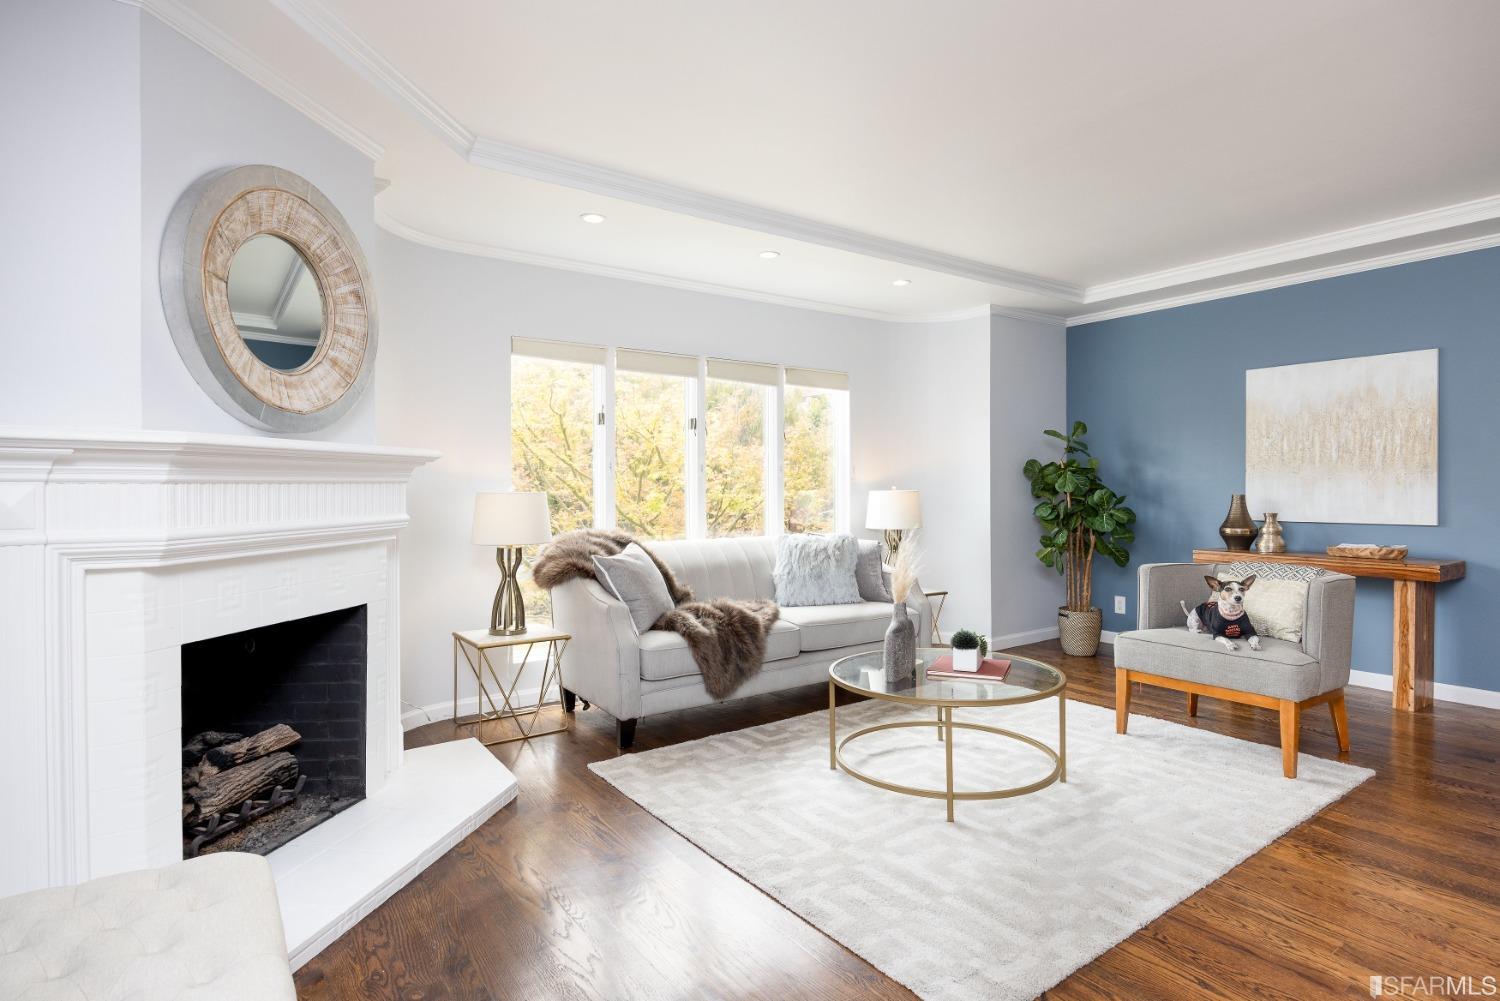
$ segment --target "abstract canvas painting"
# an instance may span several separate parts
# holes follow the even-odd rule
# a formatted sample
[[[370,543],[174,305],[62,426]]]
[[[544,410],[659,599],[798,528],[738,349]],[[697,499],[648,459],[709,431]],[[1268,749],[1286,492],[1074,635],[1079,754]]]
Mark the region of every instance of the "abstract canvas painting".
[[[1430,525],[1438,524],[1438,351],[1433,349],[1250,370],[1246,371],[1246,494],[1253,512],[1279,511],[1282,521]]]

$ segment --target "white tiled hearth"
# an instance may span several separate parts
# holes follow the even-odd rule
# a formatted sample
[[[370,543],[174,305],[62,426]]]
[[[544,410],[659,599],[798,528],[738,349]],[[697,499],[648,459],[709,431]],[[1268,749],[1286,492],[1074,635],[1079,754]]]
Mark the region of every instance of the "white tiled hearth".
[[[437,456],[429,452],[254,438],[143,434],[99,436],[0,431],[0,685],[7,709],[0,740],[7,822],[0,826],[0,895],[181,860],[181,645],[199,640],[358,605],[368,606],[366,799],[272,853],[290,946],[299,965],[515,796],[514,777],[476,742],[403,753],[400,726],[398,533],[407,521],[404,486],[415,468]]]

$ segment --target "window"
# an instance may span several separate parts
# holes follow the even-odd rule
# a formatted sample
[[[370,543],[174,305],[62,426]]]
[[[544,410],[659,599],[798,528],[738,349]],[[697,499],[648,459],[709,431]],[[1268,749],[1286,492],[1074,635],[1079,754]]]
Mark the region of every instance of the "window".
[[[544,491],[547,495],[554,534],[595,525],[597,468],[599,458],[597,417],[604,360],[604,349],[517,340],[511,366],[511,413],[512,487],[519,491]],[[548,594],[531,583],[529,577],[522,582],[527,613],[538,621],[551,621]]]
[[[752,536],[766,534],[768,482],[766,426],[779,375],[776,367],[710,360],[707,365],[705,416],[705,528],[707,537]]]
[[[848,531],[848,381],[843,374],[660,353],[514,338],[510,374],[513,489],[547,492],[554,534],[587,527],[614,527],[645,539],[736,537],[793,532]],[[548,595],[523,579],[527,611],[537,622],[550,621]]]
[[[847,477],[842,472],[846,465],[844,444],[847,425],[847,377],[834,373],[787,369],[784,396],[783,439],[783,479],[784,529],[789,533],[836,531],[847,524]]]
[[[622,350],[617,352],[614,392],[615,485],[615,524],[620,530],[645,539],[672,539],[688,537],[688,426],[691,388],[697,385],[697,360],[689,357]]]

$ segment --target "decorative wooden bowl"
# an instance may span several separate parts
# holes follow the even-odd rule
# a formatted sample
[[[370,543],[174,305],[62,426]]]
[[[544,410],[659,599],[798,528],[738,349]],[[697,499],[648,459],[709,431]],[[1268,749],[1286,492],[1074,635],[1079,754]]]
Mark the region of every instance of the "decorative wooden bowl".
[[[1408,554],[1408,546],[1386,546],[1341,544],[1327,546],[1327,555],[1338,557],[1392,561],[1404,561]]]

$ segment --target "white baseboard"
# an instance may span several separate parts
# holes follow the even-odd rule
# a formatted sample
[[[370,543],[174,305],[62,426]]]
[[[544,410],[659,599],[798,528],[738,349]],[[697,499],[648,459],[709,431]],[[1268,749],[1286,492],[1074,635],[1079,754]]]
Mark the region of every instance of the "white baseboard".
[[[1053,626],[1014,633],[990,636],[990,645],[992,650],[999,650],[1057,638],[1059,634],[1058,626]]]
[[[402,731],[407,731],[432,722],[439,722],[452,719],[454,715],[454,702],[450,699],[442,702],[407,709],[401,716]],[[519,690],[512,695],[512,704],[523,708],[536,705],[538,690],[535,686]],[[458,713],[461,717],[475,715],[479,710],[479,700],[477,694],[458,699]],[[498,694],[494,697],[499,705]],[[486,709],[490,708],[486,702]]]
[[[1101,630],[1101,644],[1106,645],[1113,646],[1118,635],[1118,631],[1108,630]]]
[[[1439,700],[1487,708],[1500,709],[1500,692],[1443,683],[1434,683],[1434,699]],[[1389,692],[1393,687],[1392,675],[1355,670],[1350,671],[1349,685]]]

